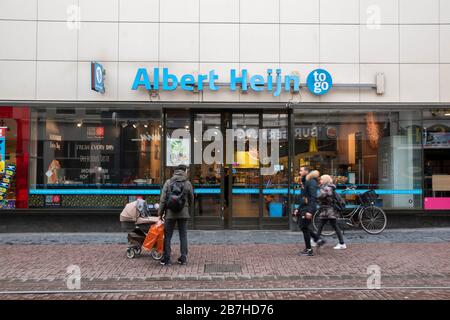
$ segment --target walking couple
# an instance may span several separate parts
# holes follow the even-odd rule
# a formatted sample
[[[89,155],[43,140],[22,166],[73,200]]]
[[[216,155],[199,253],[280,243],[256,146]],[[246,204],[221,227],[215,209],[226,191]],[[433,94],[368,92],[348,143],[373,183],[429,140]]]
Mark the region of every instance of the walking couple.
[[[338,236],[339,242],[333,249],[339,250],[347,248],[337,221],[340,215],[335,205],[335,191],[336,187],[333,183],[333,179],[328,175],[320,175],[319,171],[315,170],[310,171],[308,167],[304,166],[300,168],[301,186],[301,193],[300,200],[296,203],[300,206],[295,210],[293,214],[297,219],[304,236],[305,245],[305,249],[299,253],[302,255],[309,256],[314,256],[312,246],[322,246],[327,242],[321,236],[322,229],[326,223],[330,223]],[[319,204],[319,216],[320,220],[317,233],[311,230],[311,222]]]

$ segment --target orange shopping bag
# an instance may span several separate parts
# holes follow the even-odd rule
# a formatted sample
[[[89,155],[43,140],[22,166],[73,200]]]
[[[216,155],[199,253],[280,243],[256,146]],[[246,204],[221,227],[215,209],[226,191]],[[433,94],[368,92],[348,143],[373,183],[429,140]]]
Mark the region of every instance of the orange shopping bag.
[[[152,250],[155,246],[156,244],[156,248],[158,253],[162,253],[164,248],[164,225],[161,221],[152,225],[145,239],[144,238],[143,246],[144,250]]]

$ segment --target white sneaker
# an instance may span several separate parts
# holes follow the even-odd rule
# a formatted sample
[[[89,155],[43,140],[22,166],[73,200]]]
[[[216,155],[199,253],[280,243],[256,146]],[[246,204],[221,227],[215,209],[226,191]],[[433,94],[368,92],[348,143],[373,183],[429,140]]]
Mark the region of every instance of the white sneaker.
[[[313,240],[311,238],[311,246],[313,247],[317,247],[317,243]]]
[[[338,244],[332,249],[339,250],[345,249],[347,248],[346,244]]]

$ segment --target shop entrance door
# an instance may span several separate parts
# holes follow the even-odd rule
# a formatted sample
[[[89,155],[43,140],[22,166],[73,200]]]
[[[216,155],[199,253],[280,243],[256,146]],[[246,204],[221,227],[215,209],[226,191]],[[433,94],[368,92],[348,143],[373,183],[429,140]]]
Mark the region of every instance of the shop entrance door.
[[[194,112],[192,118],[193,122],[191,127],[197,128],[195,124],[201,122],[202,126],[201,133],[195,133],[191,135],[193,150],[193,160],[191,167],[191,180],[193,184],[195,196],[194,213],[193,221],[196,229],[222,229],[225,227],[224,204],[224,167],[223,163],[212,161],[203,157],[204,151],[210,146],[211,141],[203,139],[204,135],[208,132],[218,136],[225,131],[224,124],[224,113],[200,113]],[[195,161],[196,153],[200,149],[201,164],[197,161]]]
[[[202,122],[202,135],[192,134],[193,155],[198,151],[198,144],[202,144],[202,159],[201,164],[194,162],[191,166],[191,177],[195,191],[194,224],[196,229],[212,229],[233,228],[241,226],[245,228],[258,228],[262,208],[261,193],[261,181],[257,146],[251,145],[246,137],[252,134],[258,134],[260,119],[260,113],[233,113],[229,112],[211,113],[194,112],[192,126],[195,131],[195,122]],[[211,133],[218,136],[222,137],[222,149],[214,152],[222,152],[221,161],[215,162],[204,158],[211,153],[205,151],[214,139],[210,139]],[[231,155],[233,160],[227,162],[227,149],[233,144]],[[227,136],[227,129],[233,129],[233,135]],[[202,139],[208,130],[209,138]],[[230,138],[234,141],[226,141]]]
[[[233,130],[233,141],[228,141],[227,146],[233,145],[233,162],[226,164],[230,188],[228,191],[230,201],[229,202],[227,215],[229,220],[228,227],[233,228],[245,228],[256,229],[260,227],[260,220],[262,207],[260,165],[258,151],[258,145],[253,142],[258,141],[258,134],[260,126],[260,113],[233,113],[228,115],[228,119],[227,123]]]

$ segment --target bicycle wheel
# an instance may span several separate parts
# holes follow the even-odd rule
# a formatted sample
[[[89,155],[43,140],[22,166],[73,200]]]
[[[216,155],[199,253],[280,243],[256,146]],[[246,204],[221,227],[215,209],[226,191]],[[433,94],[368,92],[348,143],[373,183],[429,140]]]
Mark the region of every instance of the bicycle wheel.
[[[326,236],[331,236],[335,234],[335,232],[334,230],[328,222],[327,224],[325,224],[322,230],[321,235]],[[314,229],[317,233],[319,225],[321,218],[320,220],[319,214],[320,216],[319,210],[317,210],[313,217],[313,223]]]
[[[378,207],[374,206],[370,206],[363,209],[360,214],[359,218],[362,228],[368,233],[373,235],[381,233],[385,228],[387,223],[387,219],[386,215],[382,209]]]

